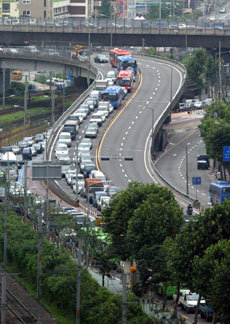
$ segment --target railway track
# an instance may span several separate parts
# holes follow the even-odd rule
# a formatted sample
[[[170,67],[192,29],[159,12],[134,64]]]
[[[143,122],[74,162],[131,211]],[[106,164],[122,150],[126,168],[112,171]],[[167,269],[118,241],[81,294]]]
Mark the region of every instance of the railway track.
[[[6,291],[6,298],[7,314],[9,317],[14,319],[23,324],[30,324],[37,323],[37,318],[15,295],[7,288]],[[0,287],[2,287],[2,285],[0,282]],[[1,299],[2,301],[2,296]]]

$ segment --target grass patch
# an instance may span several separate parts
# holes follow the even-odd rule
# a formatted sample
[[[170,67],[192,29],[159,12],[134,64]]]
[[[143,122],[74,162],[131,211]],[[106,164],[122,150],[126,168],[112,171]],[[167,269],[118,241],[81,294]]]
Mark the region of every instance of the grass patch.
[[[11,114],[2,115],[1,118],[1,124],[6,123],[14,122],[20,120],[22,120],[24,117],[24,113],[23,111],[19,111]],[[27,115],[31,117],[44,114],[44,113],[48,113],[50,112],[50,108],[38,107],[38,108],[30,110],[28,110]]]
[[[76,323],[76,319],[72,317],[71,316],[67,318],[65,314],[58,308],[54,305],[49,303],[49,301],[43,297],[39,299],[39,303],[51,314],[52,314],[53,318],[57,319],[61,324],[74,324]],[[29,282],[23,277],[19,274],[11,275],[19,282],[34,299],[37,299],[37,292],[36,287]],[[4,267],[10,273],[20,273],[20,271],[15,264],[11,264]]]

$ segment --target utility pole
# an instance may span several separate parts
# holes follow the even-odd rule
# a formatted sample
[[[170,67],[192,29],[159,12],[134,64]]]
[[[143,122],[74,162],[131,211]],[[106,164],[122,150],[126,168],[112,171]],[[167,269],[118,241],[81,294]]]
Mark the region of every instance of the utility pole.
[[[188,180],[188,149],[186,146],[186,157],[185,155],[186,161],[186,194],[189,195],[189,191]]]
[[[77,281],[76,285],[77,290],[76,301],[76,324],[80,324],[80,296],[81,278],[81,261],[82,241],[80,237],[78,240],[78,263],[77,268],[78,266],[77,277]]]
[[[63,89],[62,93],[63,91],[63,103],[62,101],[63,105],[63,114],[65,110],[65,75],[63,72],[63,86],[62,91]]]
[[[88,75],[87,79],[88,87],[90,86],[90,58],[91,54],[90,56],[91,44],[91,37],[90,30],[90,26],[87,28],[89,28],[88,33],[88,62],[89,60],[88,65]]]
[[[55,107],[55,92],[54,88],[52,88],[51,93],[51,102],[52,106],[51,107],[51,126],[53,126],[55,122],[55,117],[54,113]]]
[[[123,289],[122,302],[122,324],[127,324],[127,284],[126,279],[127,279],[126,277],[127,275],[123,273],[122,276]]]
[[[4,251],[3,262],[6,267],[7,261],[7,228],[8,210],[8,200],[9,182],[9,152],[7,152],[7,167],[6,178],[5,189],[4,206]]]
[[[41,270],[42,252],[42,208],[40,207],[38,211],[38,247],[37,264],[37,298],[40,298],[41,294]]]
[[[171,65],[170,81],[170,102],[172,102],[172,86],[173,82],[172,84],[173,74],[173,70]]]
[[[27,202],[27,162],[25,162],[24,169],[24,217],[25,221],[27,217],[27,207],[28,209]]]
[[[23,136],[25,139],[26,133],[26,127],[27,121],[26,117],[27,113],[27,96],[28,86],[27,79],[27,75],[25,75],[25,83],[24,98],[24,117],[23,132]]]
[[[219,93],[218,100],[219,98],[218,113],[218,117],[220,117],[220,111],[221,95],[221,86],[222,82],[221,77],[221,41],[219,41],[219,57],[218,64],[219,70],[218,68],[219,72]]]
[[[6,274],[4,271],[2,274],[2,284],[1,297],[2,295],[1,302],[1,324],[6,324],[6,312],[7,308],[6,299]]]
[[[161,24],[161,0],[159,0],[159,20]]]
[[[46,173],[46,191],[46,220],[47,236],[48,238],[49,232],[49,173],[49,168],[48,161],[49,163],[48,154],[48,146],[47,148],[48,142],[48,133],[46,130],[46,137],[45,154],[45,162],[47,167],[46,170],[47,170]],[[47,124],[47,128],[48,130],[49,123],[48,121]]]
[[[77,140],[76,145],[76,166],[75,164],[76,170],[76,204],[78,200],[78,188],[79,190],[78,185],[78,144],[79,144]]]
[[[3,76],[3,85],[2,83],[3,87],[2,102],[2,109],[6,108],[5,107],[5,90],[6,76],[5,61],[2,62]]]

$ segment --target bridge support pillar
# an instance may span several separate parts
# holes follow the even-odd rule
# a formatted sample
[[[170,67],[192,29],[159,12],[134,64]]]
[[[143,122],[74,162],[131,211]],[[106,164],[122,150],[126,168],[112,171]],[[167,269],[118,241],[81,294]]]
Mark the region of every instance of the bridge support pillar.
[[[10,86],[10,69],[5,69],[5,90],[7,90]],[[0,92],[1,96],[3,92],[3,70],[4,69],[0,68]]]

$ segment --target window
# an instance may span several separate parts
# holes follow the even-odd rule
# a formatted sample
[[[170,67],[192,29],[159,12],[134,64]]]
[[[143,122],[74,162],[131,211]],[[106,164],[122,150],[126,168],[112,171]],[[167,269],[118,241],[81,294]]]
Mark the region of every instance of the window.
[[[29,11],[23,11],[23,17],[30,16],[31,16],[31,12]]]
[[[22,0],[22,5],[30,5],[31,4],[31,0]]]
[[[2,12],[10,12],[10,4],[8,3],[3,3],[2,6]]]
[[[44,18],[46,18],[46,11],[44,11]]]
[[[44,0],[44,7],[46,7],[46,0]]]

